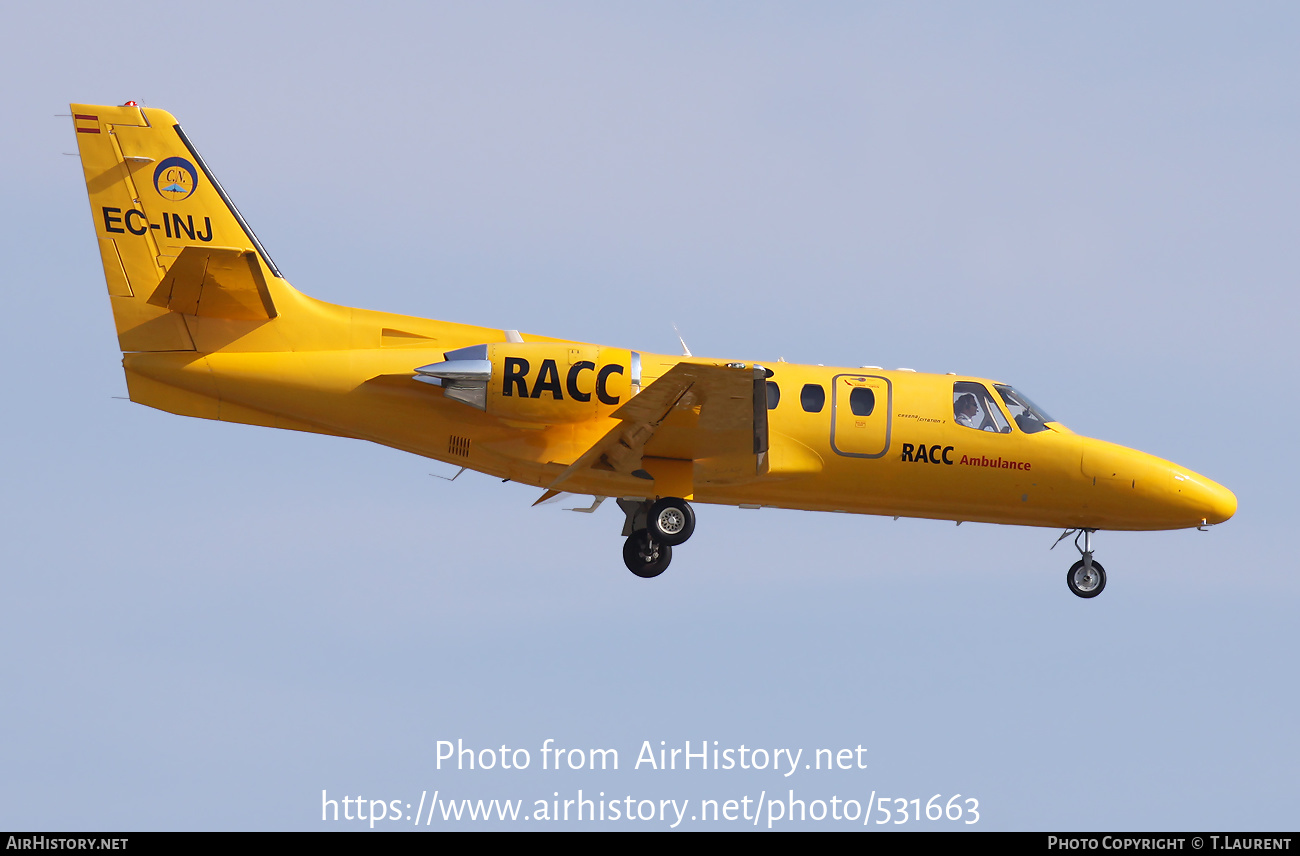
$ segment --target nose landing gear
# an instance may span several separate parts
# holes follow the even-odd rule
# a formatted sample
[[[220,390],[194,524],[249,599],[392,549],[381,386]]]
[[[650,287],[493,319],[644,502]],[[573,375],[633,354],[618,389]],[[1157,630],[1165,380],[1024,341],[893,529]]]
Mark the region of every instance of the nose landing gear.
[[[1072,592],[1080,598],[1092,598],[1100,594],[1106,585],[1106,573],[1100,563],[1081,560],[1071,566],[1067,574],[1067,584]]]
[[[1094,598],[1104,590],[1106,583],[1106,572],[1101,564],[1093,560],[1090,537],[1095,530],[1089,529],[1080,530],[1066,530],[1057,541],[1058,543],[1069,535],[1071,531],[1076,531],[1075,546],[1082,556],[1081,560],[1073,564],[1067,573],[1067,584],[1072,593],[1081,598]],[[1083,547],[1079,546],[1079,536],[1084,538]]]
[[[628,537],[623,550],[625,564],[632,573],[643,578],[651,578],[660,575],[671,562],[672,548],[685,542],[694,533],[695,515],[689,503],[683,499],[666,496],[656,501],[634,498],[621,498],[616,501],[625,513],[624,535]]]

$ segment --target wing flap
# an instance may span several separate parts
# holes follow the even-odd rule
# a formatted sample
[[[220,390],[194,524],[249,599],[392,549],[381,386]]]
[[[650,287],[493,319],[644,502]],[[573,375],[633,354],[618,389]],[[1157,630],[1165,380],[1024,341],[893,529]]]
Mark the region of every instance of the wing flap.
[[[685,362],[678,363],[610,415],[620,421],[552,481],[548,489],[555,490],[581,470],[605,470],[646,480],[648,489],[655,478],[643,467],[645,457],[665,457],[647,448],[666,421],[671,422],[674,453],[670,459],[684,463],[716,456],[720,450],[751,455],[750,475],[759,472],[766,447],[766,408],[764,403],[760,421],[754,395],[767,371],[758,366]]]

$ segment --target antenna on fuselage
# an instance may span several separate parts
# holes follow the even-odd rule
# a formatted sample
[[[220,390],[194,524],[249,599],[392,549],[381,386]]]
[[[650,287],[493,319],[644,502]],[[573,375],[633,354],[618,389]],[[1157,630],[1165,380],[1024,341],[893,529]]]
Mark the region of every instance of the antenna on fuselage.
[[[672,322],[672,326],[682,348],[684,356],[693,356],[693,355],[684,341],[674,321]]]

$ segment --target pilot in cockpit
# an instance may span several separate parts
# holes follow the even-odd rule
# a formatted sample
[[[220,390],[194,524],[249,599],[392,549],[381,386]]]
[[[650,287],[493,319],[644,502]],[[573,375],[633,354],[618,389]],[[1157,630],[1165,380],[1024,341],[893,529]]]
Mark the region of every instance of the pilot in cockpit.
[[[974,394],[967,393],[960,396],[954,404],[955,420],[958,424],[970,428],[976,427],[972,424],[972,419],[979,411]]]

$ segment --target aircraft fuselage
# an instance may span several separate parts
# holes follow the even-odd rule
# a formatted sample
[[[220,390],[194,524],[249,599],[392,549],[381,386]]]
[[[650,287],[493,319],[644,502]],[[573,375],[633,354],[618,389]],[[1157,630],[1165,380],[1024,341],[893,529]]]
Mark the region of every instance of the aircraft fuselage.
[[[693,502],[1045,526],[1081,530],[1080,559],[1066,577],[1080,597],[1094,597],[1105,587],[1105,572],[1092,559],[1089,536],[1096,529],[1173,529],[1220,523],[1236,511],[1232,492],[1193,472],[1147,454],[1073,434],[1013,388],[987,379],[865,367],[830,367],[665,355],[332,305],[304,295],[289,285],[172,116],[131,103],[120,106],[71,105],[95,230],[131,400],[177,414],[363,439],[540,488],[544,499],[565,492],[615,498],[624,512],[624,561],[637,576],[657,576],[695,529]]]

